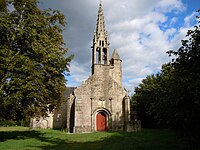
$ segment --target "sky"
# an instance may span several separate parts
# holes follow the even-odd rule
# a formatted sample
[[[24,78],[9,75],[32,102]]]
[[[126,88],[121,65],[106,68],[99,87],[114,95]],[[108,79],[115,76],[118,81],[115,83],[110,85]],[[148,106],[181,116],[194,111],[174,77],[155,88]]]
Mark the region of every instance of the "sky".
[[[170,62],[172,58],[166,53],[169,50],[177,50],[181,45],[181,40],[184,39],[188,29],[192,28],[196,22],[195,15],[196,10],[200,7],[200,0],[102,0],[105,19],[105,27],[108,34],[110,45],[110,55],[113,51],[116,48],[122,60],[122,67],[123,85],[130,93],[134,93],[134,88],[148,75],[159,73],[163,64]],[[70,64],[70,76],[66,76],[67,81],[67,86],[80,86],[82,82],[86,80],[91,74],[91,59],[93,35],[96,28],[97,15],[99,4],[99,0],[41,0],[39,5],[41,9],[48,8],[59,10],[65,15],[67,21],[67,25],[63,35],[66,45],[70,49],[68,54],[74,54],[74,58]]]

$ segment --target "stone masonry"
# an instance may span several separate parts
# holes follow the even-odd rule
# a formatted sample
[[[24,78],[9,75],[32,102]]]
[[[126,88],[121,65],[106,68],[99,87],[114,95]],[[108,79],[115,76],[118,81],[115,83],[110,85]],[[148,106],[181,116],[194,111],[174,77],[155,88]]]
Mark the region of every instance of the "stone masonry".
[[[53,114],[49,115],[49,120],[45,118],[41,118],[34,122],[34,118],[31,123],[33,127],[37,124],[39,126],[39,122],[43,122],[42,127],[55,128],[65,128],[68,132],[75,133],[89,132],[100,131],[127,131],[131,130],[130,121],[130,100],[127,91],[123,88],[122,83],[122,61],[116,49],[113,52],[111,58],[109,58],[109,46],[108,35],[105,29],[105,26],[103,10],[101,2],[100,1],[97,19],[96,30],[94,33],[92,49],[92,59],[91,76],[87,80],[83,82],[81,86],[74,88],[68,88],[68,92],[66,95],[66,100],[61,106],[60,110],[56,110]],[[47,123],[51,121],[51,124]]]

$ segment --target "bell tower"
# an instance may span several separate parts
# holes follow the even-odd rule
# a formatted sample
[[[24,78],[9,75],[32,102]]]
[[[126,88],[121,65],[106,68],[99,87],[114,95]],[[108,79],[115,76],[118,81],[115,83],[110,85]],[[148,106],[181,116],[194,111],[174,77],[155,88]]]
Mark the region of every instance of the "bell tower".
[[[109,65],[109,48],[108,35],[106,30],[105,29],[105,24],[103,10],[101,1],[100,1],[98,13],[97,18],[96,31],[94,33],[92,49],[92,74],[94,74],[95,65]]]

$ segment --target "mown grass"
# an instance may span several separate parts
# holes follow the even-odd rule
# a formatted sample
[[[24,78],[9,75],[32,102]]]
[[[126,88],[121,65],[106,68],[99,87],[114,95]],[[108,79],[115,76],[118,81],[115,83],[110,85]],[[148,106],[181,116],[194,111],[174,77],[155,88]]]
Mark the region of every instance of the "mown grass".
[[[187,149],[187,144],[182,138],[178,137],[172,132],[168,130],[148,129],[144,129],[140,132],[133,132],[129,133],[123,132],[98,132],[94,133],[74,134],[68,134],[62,131],[57,130],[43,129],[36,129],[32,130],[28,128],[22,127],[0,127],[0,150],[52,150],[111,150],[169,150],[182,150]]]

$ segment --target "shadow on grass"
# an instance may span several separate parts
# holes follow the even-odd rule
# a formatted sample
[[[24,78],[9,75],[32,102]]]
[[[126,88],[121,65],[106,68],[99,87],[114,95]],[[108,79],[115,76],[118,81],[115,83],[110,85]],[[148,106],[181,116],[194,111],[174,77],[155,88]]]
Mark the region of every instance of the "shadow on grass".
[[[40,138],[39,139],[41,138],[43,134],[40,132],[32,130],[28,131],[0,131],[0,142],[4,142],[11,139],[18,140],[22,140],[30,138],[38,138],[36,139]]]
[[[49,150],[77,150],[103,150],[101,149],[108,150],[127,150],[131,149],[140,150],[178,150],[182,150],[187,149],[186,143],[181,139],[177,138],[173,133],[166,131],[162,131],[154,130],[156,131],[149,130],[135,133],[135,132],[130,133],[120,132],[97,133],[81,134],[63,134],[63,132],[56,131],[56,134],[51,132],[47,133],[39,130],[31,130],[29,131],[6,131],[0,132],[0,143],[5,142],[10,139],[21,140],[33,138],[38,140],[42,142],[46,142],[48,144],[37,146],[39,145],[32,146],[30,147],[44,150],[48,149]],[[88,137],[89,135],[93,137],[88,140],[80,140]],[[103,135],[107,135],[99,138],[99,136]],[[48,136],[44,135],[48,133]],[[24,147],[25,150],[28,147]]]

